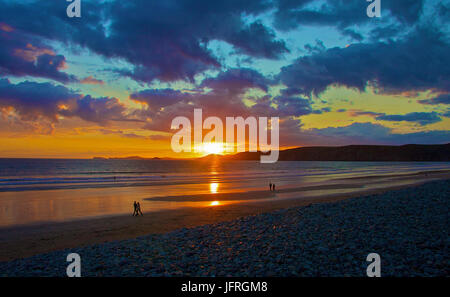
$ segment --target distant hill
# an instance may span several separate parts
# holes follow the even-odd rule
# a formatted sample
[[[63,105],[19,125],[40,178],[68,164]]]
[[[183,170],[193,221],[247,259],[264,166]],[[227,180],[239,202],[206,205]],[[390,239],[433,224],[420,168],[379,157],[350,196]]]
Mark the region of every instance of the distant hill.
[[[302,147],[280,151],[279,161],[450,161],[450,143],[441,145],[417,145],[413,144],[398,146],[370,145],[353,145],[337,147],[313,146],[315,147]],[[245,152],[237,154],[223,156],[220,158],[230,160],[260,160],[261,152]]]
[[[91,159],[98,160],[169,160],[173,158],[164,158],[156,157],[148,158],[137,156],[130,156],[128,157],[94,157]]]
[[[450,143],[439,145],[417,145],[413,144],[398,146],[370,145],[353,145],[337,147],[318,146],[293,148],[280,151],[279,161],[436,161],[434,162],[445,161],[450,162]],[[231,155],[218,155],[212,154],[198,158],[179,159],[166,157],[162,158],[156,157],[150,158],[146,158],[138,156],[120,157],[95,157],[92,159],[101,160],[196,160],[207,161],[220,159],[221,160],[260,160],[261,152],[243,152]]]

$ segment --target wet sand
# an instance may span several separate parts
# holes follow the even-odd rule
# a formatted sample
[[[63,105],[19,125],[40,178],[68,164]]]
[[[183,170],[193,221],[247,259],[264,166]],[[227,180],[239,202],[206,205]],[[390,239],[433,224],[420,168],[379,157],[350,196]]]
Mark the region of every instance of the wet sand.
[[[186,228],[232,220],[241,217],[274,211],[280,209],[317,203],[333,202],[367,194],[382,193],[389,190],[415,186],[431,180],[450,179],[450,173],[446,171],[418,173],[412,175],[371,178],[348,180],[344,183],[325,186],[321,186],[319,190],[313,186],[309,187],[291,187],[279,188],[276,193],[266,191],[262,199],[260,194],[250,193],[215,194],[183,196],[176,198],[185,201],[201,199],[205,201],[222,200],[226,202],[217,206],[189,207],[178,209],[144,213],[143,217],[134,217],[126,215],[58,223],[44,223],[18,227],[0,228],[0,261],[8,261],[14,259],[27,257],[37,254],[58,250],[117,240],[127,239],[150,234],[164,233],[185,227]],[[388,185],[385,180],[393,181]],[[226,196],[230,197],[228,205]],[[373,187],[363,187],[369,184]],[[349,192],[340,193],[339,190]],[[246,202],[240,202],[245,198]]]

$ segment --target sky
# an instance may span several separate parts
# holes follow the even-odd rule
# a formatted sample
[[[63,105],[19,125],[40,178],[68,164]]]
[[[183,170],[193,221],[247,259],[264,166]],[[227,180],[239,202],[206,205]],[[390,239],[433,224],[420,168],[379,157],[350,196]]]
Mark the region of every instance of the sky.
[[[280,148],[317,145],[332,146],[355,144],[437,144],[450,142],[450,50],[449,41],[450,1],[420,0],[381,0],[381,18],[368,18],[366,11],[369,2],[362,0],[233,0],[97,1],[81,0],[81,18],[69,18],[66,13],[68,3],[64,0],[0,0],[0,158],[75,158],[140,156],[145,157],[193,157],[203,153],[174,153],[171,148],[171,122],[177,115],[192,118],[194,108],[202,108],[204,116],[280,117]]]

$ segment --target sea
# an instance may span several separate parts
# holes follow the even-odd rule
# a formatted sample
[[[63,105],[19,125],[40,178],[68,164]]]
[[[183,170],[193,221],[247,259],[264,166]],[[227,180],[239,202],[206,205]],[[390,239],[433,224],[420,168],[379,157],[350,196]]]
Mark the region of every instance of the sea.
[[[269,183],[276,184],[277,189],[358,181],[366,177],[383,177],[387,180],[392,180],[399,176],[432,171],[450,170],[450,162],[347,162],[281,161],[271,164],[263,164],[257,161],[229,161],[225,162],[218,158],[206,160],[106,159],[0,159],[0,227],[47,222],[64,221],[123,214],[131,212],[133,201],[141,201],[143,211],[156,211],[196,206],[207,206],[206,201],[196,202],[194,198],[187,201],[151,201],[156,197],[176,197],[189,195],[248,192],[269,190]],[[282,198],[293,198],[294,193]],[[224,201],[215,204],[223,205],[229,202]]]

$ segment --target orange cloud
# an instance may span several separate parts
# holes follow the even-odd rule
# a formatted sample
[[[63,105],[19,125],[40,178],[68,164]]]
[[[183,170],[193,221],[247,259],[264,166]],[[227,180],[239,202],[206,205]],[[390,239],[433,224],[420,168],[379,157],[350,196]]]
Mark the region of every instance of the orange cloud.
[[[0,23],[0,30],[7,32],[11,32],[15,30],[12,27],[5,23]]]
[[[37,60],[37,57],[46,54],[53,56],[56,56],[55,52],[49,49],[45,48],[40,48],[36,47],[29,43],[28,43],[24,49],[15,49],[14,51],[14,55],[23,59],[29,62],[33,62]]]
[[[92,76],[89,76],[81,80],[81,83],[84,84],[100,85],[104,85],[104,82],[101,80],[96,79]]]

